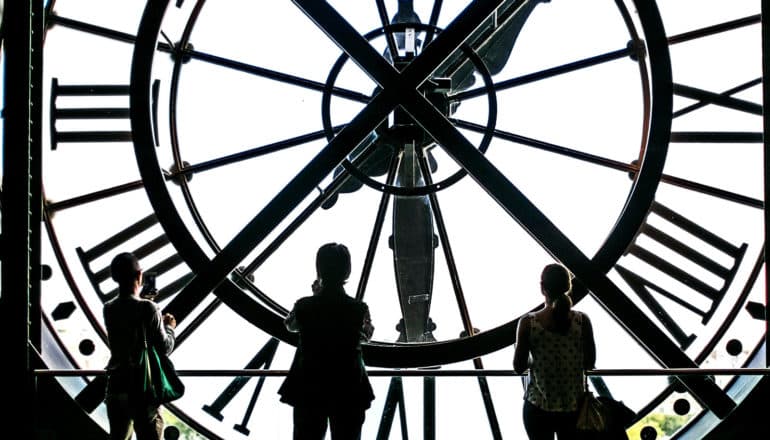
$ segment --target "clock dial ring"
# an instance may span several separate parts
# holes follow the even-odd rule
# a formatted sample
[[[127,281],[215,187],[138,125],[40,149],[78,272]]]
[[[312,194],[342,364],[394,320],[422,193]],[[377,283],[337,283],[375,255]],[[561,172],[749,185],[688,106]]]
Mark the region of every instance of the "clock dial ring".
[[[705,368],[711,366],[720,366],[725,365],[725,362],[730,362],[729,365],[735,366],[738,362],[744,360],[743,355],[737,356],[732,353],[728,353],[735,358],[731,359],[725,359],[726,355],[724,348],[720,346],[714,346],[715,343],[719,340],[726,341],[732,337],[730,333],[720,336],[715,333],[713,338],[711,338],[710,330],[698,327],[697,329],[693,328],[685,330],[695,330],[698,343],[705,342],[705,348],[702,350],[697,350],[691,349],[686,352],[695,354],[694,356],[690,356],[695,362]],[[693,178],[688,174],[682,174],[675,169],[670,167],[668,162],[665,173],[661,179],[661,184],[658,189],[658,193],[656,196],[656,200],[668,204],[668,199],[663,198],[662,192],[665,191],[668,184],[677,185],[692,192],[690,194],[697,194],[710,196],[715,195],[713,191],[702,191],[696,188],[691,183],[704,181],[705,182],[712,182],[715,180]],[[686,204],[678,204],[674,203],[672,206],[683,209],[682,213],[687,213],[690,218],[698,219],[698,223],[700,223],[707,228],[713,230],[716,234],[721,236],[730,241],[738,240],[740,237],[744,237],[743,231],[734,230],[721,230],[715,227],[713,222],[710,221],[708,216],[704,217],[698,217],[694,215],[692,211],[686,211]],[[720,306],[720,309],[714,317],[716,323],[724,321],[725,323],[729,321],[734,322],[736,326],[748,324],[744,309],[737,313],[730,313],[723,318],[725,309],[730,308],[729,304],[733,303],[737,306],[745,300],[743,296],[733,301],[732,297],[725,298],[723,304],[728,304],[725,306]],[[67,229],[67,225],[62,220],[66,216],[70,216],[68,211],[66,215],[62,215],[58,218],[53,220],[56,225],[56,229],[61,233],[61,237],[66,240],[62,242],[65,247],[64,251],[70,250],[74,247],[72,238],[74,234],[71,229]],[[73,365],[77,365],[84,357],[84,353],[78,353],[77,344],[73,345],[65,339],[58,343],[61,345],[61,349],[63,353],[69,353],[73,355],[69,357],[73,360]],[[649,412],[649,414],[653,414],[662,412],[665,413],[666,409],[659,410],[655,407],[659,404],[664,404],[665,397],[661,394],[660,398],[656,397],[648,405],[644,403],[639,404],[639,399],[637,399],[637,408],[643,407],[642,412]],[[615,367],[624,368],[629,364],[622,362],[622,355],[621,355],[614,351],[611,358],[605,358],[599,368],[617,368]],[[92,243],[95,241],[101,241],[105,236],[98,233],[92,233],[90,234],[83,234],[76,236],[74,243],[77,245]],[[59,166],[61,162],[72,165],[72,161],[67,158],[66,154],[72,152],[60,148],[58,153],[55,153],[59,156],[54,156],[54,160],[51,161],[51,168]],[[49,206],[54,213],[61,209],[69,209],[74,199],[68,200],[59,196],[62,203],[55,202],[53,203],[47,203],[46,206]],[[72,268],[76,275],[78,275],[78,268],[81,264],[85,265],[85,263],[78,261],[76,256],[73,260],[71,254],[70,256],[62,257],[66,260],[67,264],[63,262],[59,262],[62,268],[69,266]],[[612,383],[612,379],[608,379],[607,383],[608,383],[613,391],[613,395],[617,392],[620,396],[627,397],[631,394],[623,394],[630,392],[626,388],[625,384],[619,384],[616,388]],[[747,191],[742,191],[729,185],[717,183],[710,186],[721,191],[723,187],[725,191],[732,190],[731,193],[736,194],[743,194]],[[420,350],[418,346],[417,349],[410,352],[419,358],[418,364],[425,364],[432,361],[433,358],[420,358],[425,352],[424,350]],[[82,304],[84,303],[80,303],[80,308],[82,308],[86,311],[96,311],[97,309],[98,300],[94,306],[93,302]],[[762,201],[761,196],[757,197],[755,196],[749,201],[751,202],[750,206],[757,208],[762,209]],[[492,365],[495,365],[494,360],[496,358],[494,353],[491,353],[489,357],[485,356],[485,365],[489,368],[496,368]],[[86,279],[83,279],[84,283],[78,288],[88,297],[91,287]],[[636,169],[632,164],[627,164],[622,159],[619,163],[625,167],[625,170],[631,173],[635,173]],[[96,337],[92,339],[97,342],[99,339],[98,323],[91,319],[91,324],[94,328],[95,332],[92,332]],[[712,363],[716,359],[707,359],[701,364],[702,356],[706,355],[713,346],[712,356],[717,356],[716,363]],[[673,45],[674,43],[686,39],[677,36],[673,34],[669,34],[674,36],[669,36],[669,45]],[[743,101],[745,96],[741,97],[736,96],[736,99],[729,97],[723,99],[730,102],[729,103]],[[580,306],[583,307],[591,307],[593,303],[590,296],[585,302],[581,301]],[[94,84],[98,81],[109,81],[109,73],[101,77],[96,81],[92,80],[88,83]],[[756,245],[757,241],[752,241],[747,238],[743,238],[738,243],[745,241],[750,243],[749,246],[751,250]],[[721,86],[706,86],[707,89],[716,90],[732,90],[727,87],[721,88]],[[687,22],[688,27],[684,30],[691,30],[697,25],[693,19]],[[742,342],[743,342],[744,347],[749,347],[749,339],[743,339],[740,335],[736,338]],[[58,36],[58,32],[55,32],[49,35],[49,41],[53,41],[56,42]],[[515,327],[515,322],[510,323],[505,324],[508,328],[511,333]],[[662,8],[662,12],[669,12],[665,10],[666,6],[664,2],[658,1],[657,4]],[[137,188],[141,189],[142,182],[137,180],[135,183],[139,185],[134,184],[130,185],[133,188]],[[185,353],[183,351],[177,354],[177,358],[183,361]],[[472,345],[477,342],[481,344],[482,338],[476,338],[468,345]],[[184,362],[185,366],[186,367],[194,364],[194,368],[199,366],[198,362],[194,363]],[[95,32],[90,37],[97,37],[91,39],[99,39],[98,37],[103,37],[106,35],[101,35]],[[228,366],[232,365],[236,367],[241,367],[244,365],[236,361],[233,365],[231,361]],[[163,48],[159,49],[169,53],[169,47],[162,43]],[[130,38],[121,38],[121,41],[132,43],[133,39]],[[196,331],[197,335],[194,336],[202,336],[206,328],[201,328],[201,332]],[[442,340],[436,347],[443,347],[443,349],[447,349],[445,344]],[[70,287],[73,293],[68,297],[71,299],[76,297],[72,296],[77,289],[75,287]],[[399,347],[400,352],[406,353],[411,347],[403,347],[403,350]],[[502,334],[498,334],[499,338],[493,342],[499,342],[501,338],[506,338],[507,336]],[[204,421],[200,419],[203,424],[201,426],[213,426],[207,422],[212,420]],[[129,157],[129,161],[121,165],[128,165],[132,163],[134,159],[133,157]],[[63,19],[61,20],[56,23],[64,25],[69,23]],[[60,69],[55,73],[62,78],[66,77],[66,75],[62,75]],[[59,189],[56,185],[50,184],[52,182],[48,182],[50,187],[55,190]],[[68,83],[73,84],[77,81],[73,81],[72,76],[67,79]],[[65,325],[63,322],[57,322],[53,324],[61,327]],[[484,337],[488,335],[488,331],[474,336],[480,336]],[[192,422],[197,426],[197,416],[193,416]],[[699,28],[701,34],[707,33],[706,28]],[[717,22],[715,20],[723,20],[722,18],[718,18],[711,21],[703,20],[709,23]],[[595,257],[594,257],[591,264],[596,266],[598,263]],[[466,349],[466,353],[473,353],[473,347]],[[681,133],[677,133],[679,138],[686,137],[686,134]],[[688,80],[681,80],[681,74],[679,79],[674,82],[678,83],[681,81],[686,83]],[[709,107],[708,102],[701,102],[698,104]],[[674,398],[682,399],[687,397],[686,395],[680,396],[674,396]],[[752,16],[752,22],[757,23],[759,19]],[[54,289],[48,289],[48,294],[54,294]],[[739,214],[730,217],[735,217],[736,219],[740,219],[741,215]],[[274,310],[272,311],[280,316],[282,312]],[[722,17],[730,18],[729,14],[722,14]],[[67,331],[69,331],[71,324],[66,324]],[[503,366],[504,369],[508,362],[498,364]],[[679,185],[679,181],[684,181],[686,185]],[[443,354],[439,354],[440,358],[447,359]],[[182,344],[188,346],[184,348],[189,350],[191,346],[187,344]],[[734,92],[725,92],[722,94],[727,95],[731,94]],[[678,148],[675,143],[669,148]],[[168,160],[162,160],[163,164],[168,164]],[[280,368],[281,363],[276,363],[276,367]],[[81,212],[73,208],[73,213]],[[244,303],[246,307],[250,307],[250,303]],[[664,393],[671,394],[670,390],[666,390]],[[689,151],[693,151],[687,145],[686,147]],[[629,296],[634,293],[626,291]],[[237,298],[233,300],[233,304],[236,304]],[[83,194],[88,197],[90,194],[81,193],[78,194]],[[669,28],[669,23],[667,22],[665,27]],[[170,176],[166,175],[167,183]],[[63,159],[60,163],[57,159],[61,158]],[[60,1],[59,4],[65,4],[65,2]],[[724,28],[728,26],[726,20]],[[80,148],[80,146],[73,146],[73,148]],[[94,192],[95,197],[101,198],[101,196],[97,196]],[[142,197],[142,201],[144,202],[147,200]],[[672,139],[672,142],[678,142],[678,141]],[[216,298],[215,298],[215,301],[222,301]],[[255,332],[262,336],[261,332]],[[254,285],[252,284],[248,284],[247,287]],[[729,199],[729,201],[736,201],[733,199]],[[731,290],[741,289],[739,287]],[[381,344],[387,346],[391,346],[388,344]],[[671,29],[676,29],[672,25]],[[52,68],[48,72],[54,71]],[[178,206],[183,206],[179,202]],[[93,292],[89,295],[93,297]],[[649,389],[651,394],[653,389]],[[128,63],[123,63],[127,66],[128,66]],[[694,203],[697,205],[697,199]],[[738,282],[733,284],[737,286]],[[755,306],[758,304],[749,304]],[[631,367],[637,367],[636,364]],[[76,79],[81,77],[75,76]],[[751,99],[750,95],[747,100]],[[712,127],[707,128],[709,131]],[[134,167],[128,166],[129,169]],[[371,29],[371,27],[367,27],[367,29]],[[677,49],[681,46],[677,45]],[[680,65],[674,67],[682,67]],[[717,178],[716,182],[720,182]],[[695,210],[695,214],[699,211]],[[69,242],[65,241],[69,238]],[[76,282],[80,284],[80,280]],[[98,317],[94,320],[98,321]],[[247,324],[247,328],[251,326]],[[185,331],[184,327],[181,331]],[[632,346],[636,344],[628,344]],[[641,378],[638,382],[642,382]],[[86,32],[81,29],[81,32]],[[70,163],[65,161],[70,160]],[[621,167],[616,168],[621,170]],[[96,182],[97,186],[100,183]],[[110,233],[109,228],[107,233]],[[750,259],[746,258],[747,262]],[[82,365],[89,365],[87,364],[79,364]],[[131,35],[126,34],[127,37]],[[143,195],[136,194],[136,195],[143,196]],[[97,363],[100,361],[96,359]],[[220,309],[226,308],[225,306]],[[722,24],[722,21],[718,22]],[[705,38],[702,40],[705,42]],[[736,163],[740,163],[737,160]],[[90,329],[88,333],[91,333]],[[101,345],[98,342],[97,345]],[[503,360],[507,362],[507,359]],[[750,366],[747,363],[746,366]],[[235,406],[231,407],[235,409]],[[187,412],[187,409],[183,410]],[[53,53],[54,49],[51,50]],[[681,31],[681,26],[679,30]],[[681,73],[681,69],[679,69]],[[721,333],[720,329],[719,333]],[[92,356],[92,358],[96,358]]]
[[[386,192],[391,195],[414,196],[427,195],[449,187],[467,175],[465,171],[461,169],[437,182],[411,187],[400,186],[381,182],[374,179],[352,164],[349,159],[345,159],[341,166],[362,183],[373,189]],[[486,124],[483,130],[483,136],[478,146],[479,151],[486,152],[491,142],[497,119],[497,98],[491,74],[481,58],[468,45],[464,45],[460,48],[482,78],[488,99],[488,114]],[[331,91],[343,66],[349,58],[348,54],[342,53],[330,70],[322,98],[322,121],[327,140],[331,140],[334,136],[330,113]],[[440,33],[441,29],[434,26],[419,24],[395,24],[372,31],[363,36],[368,42],[380,35],[398,32],[411,28],[418,32],[429,32],[434,35]],[[447,100],[446,107],[452,107],[451,99],[445,93],[443,99]],[[384,129],[386,133],[391,129],[396,130],[395,124]],[[398,133],[392,137],[399,139]],[[418,131],[422,131],[420,127],[415,127]],[[427,141],[428,145],[433,142]]]
[[[132,81],[131,108],[138,110],[132,113],[132,123],[135,133],[134,140],[139,166],[152,203],[172,242],[177,243],[179,252],[195,272],[204,272],[208,266],[209,261],[175,212],[165,186],[165,180],[160,172],[151,142],[151,124],[142,110],[149,105],[147,90],[152,61],[152,56],[163,15],[163,8],[149,5],[141,25],[132,68]],[[406,345],[386,343],[372,343],[367,348],[372,359],[409,359],[409,366],[424,366],[471,358],[500,348],[511,343],[516,319],[499,327],[474,335],[470,338],[427,344]],[[640,168],[636,184],[627,205],[634,207],[623,212],[620,223],[628,225],[623,231],[626,235],[633,236],[634,225],[642,223],[645,212],[643,200],[651,200],[662,165],[666,142],[653,144],[645,152],[645,158],[651,160]],[[234,282],[226,279],[216,288],[216,295],[250,322],[284,340],[289,341],[294,340],[282,327],[282,318],[247,296]],[[653,65],[665,73],[667,64],[665,40],[662,36],[662,28],[644,31],[660,34],[655,45],[649,47]],[[658,106],[652,112],[652,143],[666,136],[666,113],[656,109],[666,104],[664,99],[655,101]],[[399,355],[394,358],[391,354],[410,351],[409,355]],[[197,297],[201,298],[206,294],[198,290]],[[417,351],[424,352],[423,356],[413,355]],[[655,20],[648,20],[643,22],[649,24]],[[663,84],[667,81],[655,81]],[[649,14],[656,14],[654,9]]]

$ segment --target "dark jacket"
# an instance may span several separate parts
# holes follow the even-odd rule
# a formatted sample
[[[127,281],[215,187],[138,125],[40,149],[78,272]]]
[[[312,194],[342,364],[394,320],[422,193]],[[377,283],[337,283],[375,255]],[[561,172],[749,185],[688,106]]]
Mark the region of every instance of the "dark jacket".
[[[157,351],[170,354],[174,347],[175,341],[174,331],[171,327],[163,325],[161,313],[158,307],[154,302],[131,295],[119,295],[105,304],[103,311],[105,325],[107,332],[111,356],[106,367],[108,380],[107,390],[108,394],[131,392],[131,383],[132,373],[136,371],[144,344],[145,333],[148,345],[154,345]]]
[[[279,391],[281,401],[290,405],[333,408],[369,408],[374,396],[362,359],[361,342],[369,340],[373,331],[367,305],[346,295],[342,289],[330,292],[324,292],[298,300],[286,320],[288,330],[299,332],[299,341],[291,368]]]

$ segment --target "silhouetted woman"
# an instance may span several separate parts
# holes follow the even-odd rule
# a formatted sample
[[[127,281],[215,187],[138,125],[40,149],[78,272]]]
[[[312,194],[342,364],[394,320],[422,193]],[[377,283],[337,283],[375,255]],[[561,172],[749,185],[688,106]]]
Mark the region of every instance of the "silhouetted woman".
[[[530,440],[553,440],[555,433],[559,440],[567,440],[577,438],[575,429],[578,406],[584,391],[584,370],[593,368],[596,355],[591,322],[586,314],[573,310],[571,296],[572,284],[571,275],[565,267],[558,264],[548,264],[541,273],[541,292],[544,297],[544,306],[539,310],[522,317],[518,325],[513,367],[518,374],[530,369],[523,407],[523,418],[526,431]]]
[[[286,327],[291,331],[299,333],[299,341],[293,362],[286,379],[279,390],[281,401],[294,407],[294,440],[322,440],[329,425],[332,440],[358,440],[367,410],[374,396],[362,358],[361,343],[370,339],[374,330],[366,304],[347,295],[343,287],[351,272],[350,252],[343,244],[330,243],[319,247],[316,258],[317,279],[312,284],[313,295],[298,299],[285,321]]]
[[[176,320],[170,313],[162,314],[158,306],[153,301],[139,297],[143,282],[143,273],[136,255],[125,252],[114,257],[110,265],[111,276],[118,284],[118,295],[104,304],[103,313],[110,350],[110,358],[106,367],[107,375],[106,404],[111,440],[128,440],[134,432],[138,440],[161,440],[164,424],[158,405],[148,403],[141,399],[141,386],[134,379],[140,371],[139,362],[145,343],[154,345],[157,350],[170,354],[174,347]]]

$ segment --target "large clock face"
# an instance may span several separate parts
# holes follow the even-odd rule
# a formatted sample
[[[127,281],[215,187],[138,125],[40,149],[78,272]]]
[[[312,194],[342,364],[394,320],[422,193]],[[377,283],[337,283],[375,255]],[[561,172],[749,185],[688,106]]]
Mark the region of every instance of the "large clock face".
[[[355,263],[346,290],[369,304],[376,331],[365,352],[369,367],[510,370],[516,322],[540,304],[539,270],[554,259],[564,263],[591,292],[573,299],[594,320],[599,369],[660,368],[732,368],[750,364],[761,346],[765,324],[754,310],[763,304],[763,203],[760,2],[632,1],[287,1],[283,2],[149,1],[116,2],[59,0],[50,10],[44,49],[46,147],[44,152],[45,236],[44,262],[56,268],[41,294],[47,331],[44,355],[52,367],[103,368],[108,355],[100,307],[116,293],[106,268],[114,253],[135,251],[147,272],[157,273],[160,306],[178,317],[178,346],[172,357],[179,369],[287,369],[296,341],[282,326],[283,317],[299,297],[310,294],[316,248],[329,241],[348,245]],[[436,398],[435,431],[521,439],[520,385],[515,377],[437,377],[436,381],[374,377],[377,396],[364,428],[369,437],[388,438],[396,405],[407,409],[405,428],[416,435],[433,419],[417,409]],[[290,438],[292,412],[275,398],[280,377],[186,377],[188,394],[169,408],[169,418],[210,438]],[[738,401],[733,377],[606,376],[595,377],[594,385],[640,412],[634,431],[658,429],[663,418],[683,437],[726,415]],[[98,379],[66,381],[70,393],[104,426]]]

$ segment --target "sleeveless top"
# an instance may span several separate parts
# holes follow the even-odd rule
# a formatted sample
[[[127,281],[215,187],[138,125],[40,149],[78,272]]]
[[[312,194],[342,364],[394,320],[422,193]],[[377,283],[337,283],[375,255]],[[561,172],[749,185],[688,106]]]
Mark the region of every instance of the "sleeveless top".
[[[530,349],[532,360],[529,371],[529,378],[525,399],[542,410],[557,412],[576,411],[584,389],[584,382],[582,338],[582,313],[573,310],[573,314],[567,332],[562,334],[545,329],[539,321],[533,317],[530,318]]]

